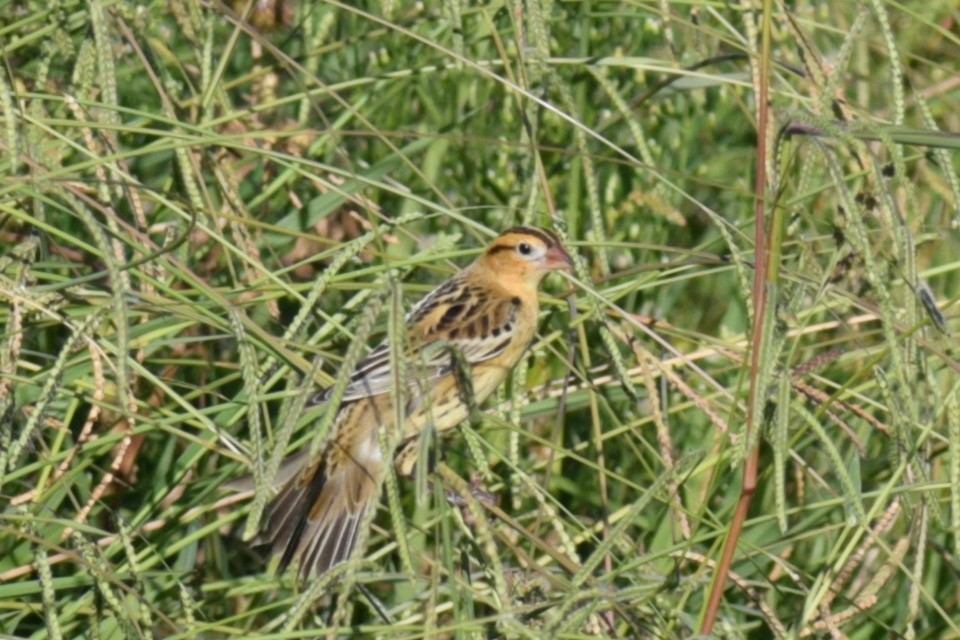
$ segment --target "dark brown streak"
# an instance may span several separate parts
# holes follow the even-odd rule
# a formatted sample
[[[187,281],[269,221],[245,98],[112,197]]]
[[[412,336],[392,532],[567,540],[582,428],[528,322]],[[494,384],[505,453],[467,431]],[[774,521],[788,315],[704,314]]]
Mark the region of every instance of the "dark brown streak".
[[[479,302],[475,302],[464,312],[463,317],[464,321],[473,317],[479,311],[480,311],[483,305]]]
[[[538,238],[550,249],[559,242],[555,234],[548,230],[530,227],[518,226],[509,229],[502,233],[501,237],[511,234],[524,234],[533,236]]]
[[[464,304],[453,304],[445,311],[438,324],[438,329],[443,329],[451,324],[460,316],[464,309]]]
[[[515,245],[499,244],[492,247],[487,251],[487,255],[491,256],[503,251],[512,251],[515,249]]]
[[[291,563],[299,547],[301,539],[307,524],[309,513],[320,494],[327,480],[325,469],[321,467],[314,472],[310,480],[303,498],[295,508],[299,513],[295,516],[296,524],[289,538],[280,562],[279,571],[283,572]]]
[[[488,359],[494,355],[499,353],[503,351],[507,346],[511,340],[513,336],[508,336],[503,340],[502,340],[496,344],[483,355],[480,359],[483,360]]]

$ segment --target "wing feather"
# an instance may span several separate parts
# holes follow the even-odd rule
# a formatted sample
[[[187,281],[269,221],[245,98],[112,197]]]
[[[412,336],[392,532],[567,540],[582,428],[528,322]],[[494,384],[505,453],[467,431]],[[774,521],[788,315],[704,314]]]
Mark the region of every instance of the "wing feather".
[[[481,287],[469,283],[469,274],[463,271],[460,275],[440,285],[413,307],[406,318],[409,341],[406,357],[408,387],[423,388],[452,372],[455,366],[454,352],[459,352],[468,364],[474,365],[496,357],[508,347],[515,334],[521,302],[519,298],[494,298]],[[390,393],[395,381],[391,371],[389,345],[384,341],[357,364],[343,397],[344,402]],[[330,388],[315,395],[309,404],[317,404],[329,398]]]

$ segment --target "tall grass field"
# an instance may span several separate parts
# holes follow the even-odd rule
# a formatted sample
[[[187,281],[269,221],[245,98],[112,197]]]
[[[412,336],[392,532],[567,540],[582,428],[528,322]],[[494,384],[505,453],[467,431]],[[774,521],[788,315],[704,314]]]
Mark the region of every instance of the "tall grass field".
[[[960,8],[954,0],[631,0],[347,1],[332,0],[0,0],[0,638],[60,639],[531,638],[960,639],[960,135]],[[427,292],[471,262],[497,233],[521,223],[555,230],[577,262],[575,270],[545,280],[537,338],[499,391],[448,433],[423,432],[413,475],[390,470],[359,554],[320,579],[301,581],[256,539],[281,461],[299,451],[320,452],[333,414],[306,401],[347,376],[376,343],[401,331],[405,313]]]

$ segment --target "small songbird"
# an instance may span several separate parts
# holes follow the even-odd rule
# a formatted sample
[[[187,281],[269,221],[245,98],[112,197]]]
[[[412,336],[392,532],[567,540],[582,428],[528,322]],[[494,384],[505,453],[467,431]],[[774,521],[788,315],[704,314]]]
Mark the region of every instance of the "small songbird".
[[[353,371],[320,458],[306,462],[289,478],[268,507],[266,526],[260,539],[272,546],[273,554],[282,554],[281,570],[297,559],[301,578],[317,577],[352,556],[366,512],[378,498],[385,455],[394,453],[381,451],[378,429],[397,429],[392,398],[404,398],[403,423],[396,432],[398,442],[409,442],[427,426],[442,432],[467,419],[470,407],[485,401],[519,361],[535,337],[539,308],[537,290],[542,278],[553,270],[572,268],[572,260],[554,233],[542,228],[514,227],[500,234],[471,265],[427,294],[407,315],[407,345],[403,347],[406,387],[403,393],[390,394],[396,377],[391,370],[389,345],[380,343]],[[312,405],[328,400],[330,389],[309,400]],[[464,369],[468,370],[469,384],[463,384]],[[463,397],[468,388],[473,398]]]

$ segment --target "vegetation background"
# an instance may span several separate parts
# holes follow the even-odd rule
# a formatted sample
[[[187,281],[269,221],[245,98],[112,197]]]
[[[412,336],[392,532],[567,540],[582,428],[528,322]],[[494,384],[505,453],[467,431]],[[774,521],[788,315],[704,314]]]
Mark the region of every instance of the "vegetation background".
[[[0,0],[0,247],[0,634],[6,638],[305,638],[328,634],[361,637],[692,637],[714,613],[716,637],[950,638],[960,636],[960,369],[954,346],[960,278],[958,147],[960,126],[960,12],[954,0],[899,1],[517,0],[365,3],[217,0]],[[580,266],[572,277],[549,279],[539,339],[500,395],[456,432],[424,440],[425,458],[414,479],[390,478],[363,557],[336,579],[298,585],[290,571],[279,576],[252,542],[272,474],[285,454],[323,440],[323,418],[302,411],[306,393],[330,384],[400,320],[405,307],[470,260],[493,233],[520,222],[551,226],[564,235]],[[750,459],[758,462],[757,486],[726,580],[713,585]],[[253,496],[224,491],[224,483],[252,471],[258,479]],[[710,590],[723,590],[719,609],[707,605]]]

